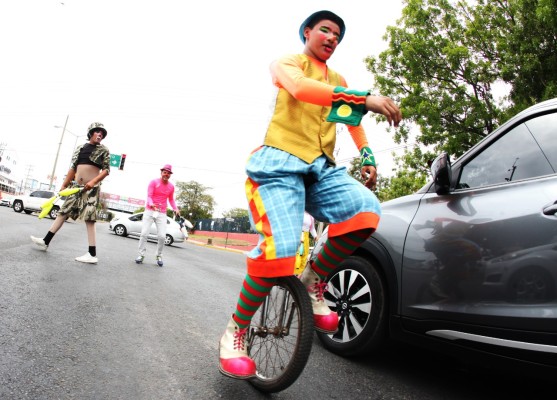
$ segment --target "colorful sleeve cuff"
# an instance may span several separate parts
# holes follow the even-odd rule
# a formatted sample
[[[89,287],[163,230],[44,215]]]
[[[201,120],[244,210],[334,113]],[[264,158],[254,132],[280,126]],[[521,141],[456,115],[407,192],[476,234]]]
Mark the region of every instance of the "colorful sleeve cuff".
[[[365,105],[366,98],[369,93],[368,91],[361,91],[351,90],[339,86],[334,89],[332,109],[327,119],[328,122],[336,122],[355,126],[359,125],[363,116],[366,112]]]
[[[376,167],[376,164],[374,156],[370,148],[366,146],[367,147],[363,147],[360,151],[361,157],[361,167],[366,166],[368,165]]]

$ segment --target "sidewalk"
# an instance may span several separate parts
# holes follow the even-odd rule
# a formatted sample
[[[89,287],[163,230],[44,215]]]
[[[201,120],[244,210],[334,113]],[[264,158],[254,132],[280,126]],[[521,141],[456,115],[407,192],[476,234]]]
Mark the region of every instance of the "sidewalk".
[[[253,247],[254,246],[250,246],[220,245],[210,244],[206,241],[201,241],[194,239],[189,238],[185,241],[188,242],[193,243],[197,245],[223,250],[231,251],[239,253],[246,253],[250,251]]]

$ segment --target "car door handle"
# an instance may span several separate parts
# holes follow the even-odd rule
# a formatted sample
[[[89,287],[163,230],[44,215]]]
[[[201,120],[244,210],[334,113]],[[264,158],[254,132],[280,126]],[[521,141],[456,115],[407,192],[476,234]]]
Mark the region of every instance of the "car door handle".
[[[555,203],[543,209],[543,213],[546,215],[555,215],[557,212],[557,200]]]

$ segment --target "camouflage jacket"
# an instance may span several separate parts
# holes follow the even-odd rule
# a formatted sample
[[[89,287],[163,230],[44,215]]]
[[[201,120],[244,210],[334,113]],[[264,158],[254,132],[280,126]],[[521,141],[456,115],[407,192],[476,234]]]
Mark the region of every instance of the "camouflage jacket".
[[[91,154],[89,158],[91,162],[101,166],[101,170],[105,170],[110,173],[110,151],[105,145],[98,144]],[[79,154],[86,143],[77,147],[72,157],[71,168],[75,170],[77,169],[77,165]]]

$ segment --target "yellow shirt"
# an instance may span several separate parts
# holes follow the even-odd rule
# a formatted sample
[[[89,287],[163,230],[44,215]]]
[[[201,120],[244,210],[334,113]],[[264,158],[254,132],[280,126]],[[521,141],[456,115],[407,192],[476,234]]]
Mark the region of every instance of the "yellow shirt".
[[[275,101],[274,112],[265,136],[264,145],[271,146],[289,152],[308,163],[312,162],[323,154],[334,163],[333,151],[335,147],[336,137],[336,123],[326,121],[332,109],[334,89],[339,86],[346,87],[346,82],[342,76],[329,68],[322,62],[303,54],[298,54],[284,57],[274,62],[271,66],[271,71],[273,82],[278,89]],[[347,126],[359,150],[368,145],[362,125]]]

